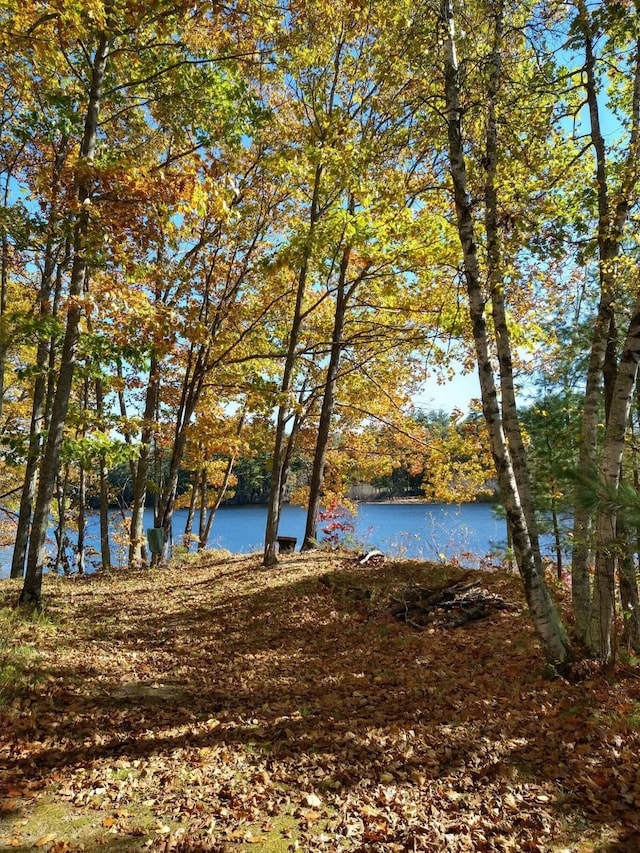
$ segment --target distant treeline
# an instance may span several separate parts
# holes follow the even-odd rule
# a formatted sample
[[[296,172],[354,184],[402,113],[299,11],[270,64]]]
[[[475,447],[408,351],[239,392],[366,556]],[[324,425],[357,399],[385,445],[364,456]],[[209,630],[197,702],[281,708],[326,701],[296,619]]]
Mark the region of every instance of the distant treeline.
[[[222,502],[222,506],[254,504],[266,504],[269,496],[270,472],[270,457],[265,453],[263,456],[239,459],[234,468],[236,482]],[[352,499],[381,500],[412,497],[424,497],[423,472],[413,473],[401,464],[389,474],[376,477],[352,487],[351,494]],[[110,502],[111,506],[126,507],[131,504],[133,497],[133,487],[129,467],[123,463],[109,473],[110,491]],[[295,489],[308,484],[310,472],[307,460],[299,459],[293,464],[287,491],[288,495]],[[180,473],[178,484],[178,496],[184,495],[191,489],[192,473],[183,469]],[[88,504],[94,508],[99,508],[99,494],[88,496]],[[154,491],[150,488],[146,506],[154,506]]]

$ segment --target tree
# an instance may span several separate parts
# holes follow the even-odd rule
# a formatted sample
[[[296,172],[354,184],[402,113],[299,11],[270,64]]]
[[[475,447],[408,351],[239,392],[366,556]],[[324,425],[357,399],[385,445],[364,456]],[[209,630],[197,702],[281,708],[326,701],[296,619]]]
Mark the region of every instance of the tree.
[[[585,2],[578,2],[571,30],[571,45],[582,49],[584,58],[580,71],[584,78],[589,121],[589,133],[595,159],[594,192],[597,210],[596,236],[600,295],[593,331],[586,385],[578,468],[579,481],[584,480],[596,467],[598,443],[598,424],[603,378],[607,418],[611,407],[616,375],[616,325],[615,304],[621,293],[621,275],[624,269],[621,252],[630,210],[637,197],[639,137],[640,81],[640,45],[631,16],[621,6],[609,9],[599,7],[591,13]],[[605,638],[611,619],[610,612],[592,612],[589,576],[589,564],[592,545],[592,517],[579,498],[575,510],[572,568],[573,607],[578,637],[588,640],[593,653],[603,654],[610,648]],[[600,92],[609,62],[613,68],[609,105],[623,125],[627,138],[617,157],[606,143],[602,128]],[[610,609],[611,602],[597,591],[597,608]],[[596,55],[596,40],[604,41],[601,58]],[[610,534],[603,526],[600,531],[608,542]]]
[[[522,421],[530,442],[528,453],[531,467],[535,509],[541,519],[539,523],[541,530],[553,534],[556,569],[559,580],[563,577],[565,555],[570,540],[568,520],[572,512],[582,399],[582,395],[566,390],[557,394],[551,389],[536,398],[534,402],[522,412]]]
[[[311,4],[288,22],[284,65],[298,122],[294,149],[301,166],[294,179],[306,181],[307,217],[292,235],[288,255],[294,246],[298,250],[296,298],[286,334],[287,347],[280,391],[286,400],[279,408],[264,561],[267,566],[276,562],[275,543],[281,488],[286,479],[285,445],[291,445],[292,425],[299,425],[300,412],[294,409],[294,387],[301,389],[304,378],[312,383],[307,401],[311,417],[318,418],[305,547],[313,543],[326,461],[340,375],[366,369],[365,348],[376,349],[380,358],[392,358],[393,347],[409,345],[410,335],[419,347],[415,325],[408,321],[411,288],[417,289],[420,252],[424,254],[424,234],[416,235],[414,206],[419,186],[423,191],[434,176],[428,147],[418,143],[412,87],[400,44],[414,35],[414,18],[400,2],[392,15],[377,5],[354,15],[352,5],[338,2],[329,5]],[[342,370],[341,363],[346,355],[351,364]],[[313,26],[313,43],[308,42],[309,27]],[[304,361],[313,357],[315,366]]]
[[[41,588],[45,549],[45,540],[49,517],[49,509],[54,487],[76,360],[76,352],[80,329],[82,288],[88,265],[87,244],[91,216],[90,211],[92,191],[91,170],[95,159],[101,98],[105,80],[108,59],[113,38],[112,3],[106,0],[104,27],[96,32],[94,53],[91,62],[84,131],[80,148],[80,155],[83,171],[78,179],[77,200],[78,206],[73,237],[73,254],[69,290],[69,307],[54,399],[52,407],[47,439],[40,467],[38,488],[34,510],[24,586],[20,598],[20,602],[39,608],[41,601]]]
[[[24,488],[20,530],[28,530],[33,478],[39,455],[39,431],[51,389],[51,413],[45,453],[40,464],[39,494],[30,543],[32,569],[22,597],[37,604],[41,580],[43,549],[54,472],[57,466],[76,368],[76,349],[88,322],[94,295],[86,289],[90,272],[93,282],[108,269],[115,287],[111,291],[126,304],[135,301],[134,271],[148,265],[162,227],[171,234],[179,211],[177,203],[190,176],[196,175],[202,198],[204,171],[216,157],[195,155],[202,149],[212,150],[222,137],[241,139],[243,130],[236,106],[245,98],[245,86],[232,68],[243,26],[230,12],[225,28],[205,10],[193,10],[190,4],[158,3],[141,15],[132,5],[95,2],[82,8],[42,15],[29,4],[11,9],[10,18],[23,64],[28,70],[49,124],[45,127],[47,146],[34,111],[24,108],[24,126],[38,128],[37,143],[30,148],[66,155],[56,159],[50,201],[40,303],[44,310],[50,307],[47,292],[54,268],[65,332],[61,355],[43,339],[36,370],[44,376],[43,364],[46,359],[53,382],[45,388],[43,404],[35,393],[29,469]],[[30,166],[22,171],[36,195],[44,188],[45,173]],[[117,334],[123,322],[110,323],[94,317],[98,334]],[[58,260],[66,242],[69,254],[69,276]],[[87,91],[85,131],[74,116],[82,115]],[[221,49],[225,51],[226,72],[215,61]],[[174,165],[184,162],[190,167],[186,179]],[[132,440],[132,422],[122,424],[128,440]],[[92,39],[97,47],[90,63],[87,51]],[[16,571],[22,565],[21,546],[16,551]],[[72,212],[66,219],[57,213],[58,205]],[[11,67],[12,82],[18,85],[18,73]]]
[[[442,0],[441,21],[444,33],[443,59],[444,69],[444,96],[446,112],[450,170],[454,191],[456,220],[464,259],[464,270],[482,398],[483,413],[487,424],[495,467],[506,512],[508,526],[533,623],[549,663],[560,668],[566,666],[571,656],[569,641],[540,569],[540,562],[534,555],[535,537],[530,530],[528,506],[532,504],[531,495],[522,501],[520,491],[526,489],[526,480],[517,477],[513,462],[511,447],[507,442],[504,426],[504,417],[500,410],[492,363],[490,342],[485,314],[485,299],[482,286],[482,276],[472,204],[467,185],[467,168],[461,109],[459,65],[456,46],[455,14],[450,0]],[[501,20],[504,10],[500,7],[494,20],[494,63],[496,53],[503,50]],[[493,156],[493,144],[490,118],[489,123],[489,158]],[[504,359],[500,361],[502,379],[507,381]],[[492,240],[496,236],[489,231],[488,237]]]
[[[640,360],[640,296],[634,306],[614,385],[605,434],[603,452],[599,467],[600,481],[606,492],[615,497],[620,481],[623,453],[628,422],[635,390]],[[616,523],[617,513],[615,500],[607,505],[602,505],[597,513],[596,536],[597,547],[593,597],[593,607],[587,635],[588,647],[605,661],[610,660],[613,652],[612,632],[615,609],[615,580],[618,558],[620,554]]]

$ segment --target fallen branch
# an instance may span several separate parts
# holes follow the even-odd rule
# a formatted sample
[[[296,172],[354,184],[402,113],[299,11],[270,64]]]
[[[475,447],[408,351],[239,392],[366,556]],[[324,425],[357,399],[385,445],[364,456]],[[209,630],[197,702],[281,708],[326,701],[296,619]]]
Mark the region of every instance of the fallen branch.
[[[421,629],[428,626],[439,625],[458,627],[491,615],[497,611],[506,609],[508,605],[501,596],[491,593],[480,585],[481,581],[477,579],[465,584],[468,574],[457,580],[436,588],[428,588],[413,584],[406,587],[400,596],[392,599],[389,608],[395,618],[413,627]]]
[[[369,552],[357,560],[358,564],[362,566],[367,565],[372,565],[376,566],[381,565],[385,562],[385,556],[383,552],[377,549]]]

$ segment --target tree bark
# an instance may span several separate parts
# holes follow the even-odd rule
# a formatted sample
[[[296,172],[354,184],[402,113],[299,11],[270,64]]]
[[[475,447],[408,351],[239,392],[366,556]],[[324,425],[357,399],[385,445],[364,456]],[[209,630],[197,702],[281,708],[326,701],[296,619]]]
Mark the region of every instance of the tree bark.
[[[53,574],[58,574],[62,565],[64,575],[68,576],[70,571],[66,549],[68,538],[66,531],[66,505],[69,470],[68,463],[57,477],[57,493],[56,493],[58,516],[58,522],[54,532],[55,540],[56,538],[57,549],[52,568]]]
[[[451,0],[442,0],[441,14],[445,29],[444,49],[445,71],[445,92],[450,170],[453,183],[457,226],[463,254],[468,301],[479,374],[483,411],[490,437],[492,454],[503,499],[517,563],[534,627],[542,644],[545,656],[549,663],[560,669],[566,666],[571,657],[569,641],[542,574],[537,569],[526,518],[522,505],[502,422],[493,371],[485,314],[485,303],[481,283],[481,274],[466,176],[466,164],[463,141],[453,6]]]
[[[616,204],[612,201],[607,164],[606,144],[601,129],[595,56],[593,45],[595,35],[584,0],[578,0],[577,22],[584,42],[587,103],[590,117],[590,133],[596,159],[596,185],[598,209],[598,239],[600,298],[593,333],[586,383],[577,472],[577,483],[574,516],[574,545],[572,557],[572,599],[576,634],[580,640],[586,640],[591,620],[591,594],[589,570],[592,561],[593,519],[589,510],[580,499],[581,484],[592,478],[597,466],[598,425],[601,417],[603,379],[605,383],[605,400],[610,404],[615,376],[615,347],[615,323],[614,310],[617,282],[617,260],[630,209],[631,196],[637,181],[638,131],[638,115],[640,107],[640,43],[636,50],[630,141],[622,169]]]
[[[157,515],[157,523],[164,531],[164,547],[161,557],[164,561],[170,556],[172,536],[172,521],[181,463],[187,446],[188,434],[187,427],[192,421],[202,390],[205,378],[210,367],[208,347],[197,352],[192,369],[185,377],[182,397],[176,421],[167,478],[161,491]],[[206,491],[206,472],[204,478]]]
[[[109,536],[109,516],[108,512],[109,506],[108,469],[104,454],[99,459],[99,469],[100,508],[99,513],[101,566],[104,571],[111,571],[111,554]],[[96,407],[98,415],[101,421],[104,415],[104,391],[102,378],[97,377],[95,385],[96,393]]]
[[[510,335],[505,306],[501,243],[498,214],[498,127],[497,112],[502,72],[502,56],[504,33],[504,4],[501,0],[494,15],[494,43],[488,62],[488,110],[485,149],[486,174],[485,187],[485,229],[487,248],[487,271],[492,310],[492,316],[499,370],[502,421],[523,511],[525,515],[535,564],[538,572],[542,572],[542,563],[529,467],[517,410]]]
[[[335,391],[343,345],[343,337],[348,299],[353,290],[347,287],[347,278],[352,248],[349,242],[343,249],[339,272],[333,330],[329,363],[327,369],[322,403],[317,435],[311,479],[305,531],[302,550],[308,550],[317,546],[317,529],[331,425],[334,409]],[[349,212],[353,214],[353,201],[349,201]]]
[[[224,474],[222,483],[215,501],[209,510],[201,543],[199,543],[199,550],[206,548],[215,515],[220,507],[227,491],[237,456],[238,452],[237,447],[229,458]],[[246,411],[244,409],[241,413],[236,430],[236,435],[239,440],[244,427],[246,415]]]
[[[0,253],[0,319],[6,314],[7,304],[9,266],[9,242],[6,227],[2,223],[1,228]],[[2,424],[5,389],[5,379],[8,342],[2,341],[0,344],[0,428]],[[5,210],[8,206],[9,180],[10,174],[6,181],[4,195],[4,204]]]
[[[208,502],[208,477],[206,467],[202,468],[200,490],[201,495],[200,500],[199,526],[198,533],[198,551],[204,550],[206,540],[205,535],[206,521]]]
[[[10,244],[6,226],[3,221],[0,225],[0,253],[0,319],[6,314],[7,308],[10,261]],[[0,427],[1,429],[4,411],[5,379],[7,354],[9,346],[9,339],[0,341]],[[3,195],[3,203],[5,210],[8,210],[13,173],[23,146],[21,146],[11,162],[7,164]]]
[[[78,529],[77,540],[77,550],[76,565],[78,574],[85,575],[86,553],[85,549],[86,529],[86,470],[83,464],[81,464],[79,474],[78,503],[77,528]]]
[[[42,446],[42,434],[45,420],[49,420],[49,413],[45,409],[47,397],[47,367],[50,355],[55,347],[49,331],[46,335],[41,329],[36,351],[35,374],[27,458],[10,573],[11,578],[22,578],[24,573],[34,497],[36,492],[37,476]],[[61,276],[55,276],[57,257],[55,246],[58,222],[57,200],[59,196],[61,171],[65,160],[67,140],[65,139],[55,158],[51,183],[52,205],[49,216],[49,224],[38,301],[39,318],[41,321],[53,315],[52,296],[55,282],[61,282]]]
[[[199,493],[199,487],[198,483],[199,477],[197,472],[194,472],[192,479],[192,487],[188,512],[183,535],[183,546],[188,549],[190,549],[191,545],[194,516]]]
[[[284,467],[283,463],[286,450],[286,428],[291,416],[289,399],[292,389],[297,347],[302,324],[302,310],[313,246],[313,240],[320,212],[320,188],[323,170],[322,164],[316,165],[309,218],[309,225],[297,282],[296,297],[280,391],[282,399],[278,409],[272,464],[263,561],[264,567],[271,567],[277,564],[276,542],[281,512]]]
[[[638,590],[635,555],[632,535],[630,530],[620,515],[617,520],[617,535],[621,545],[621,556],[619,562],[619,583],[620,601],[623,618],[623,638],[628,648],[636,650],[640,649],[640,598]]]
[[[77,532],[76,565],[78,574],[84,575],[85,569],[86,556],[85,549],[86,527],[86,507],[87,473],[84,460],[81,460],[79,468],[78,506],[77,521]],[[85,412],[88,408],[89,387],[88,381],[85,377],[83,385],[82,405]],[[78,434],[82,437],[85,437],[86,431],[83,426]]]
[[[615,383],[599,471],[599,479],[605,498],[597,514],[596,533],[596,558],[593,599],[586,641],[590,652],[604,662],[611,660],[614,646],[613,638],[615,607],[615,577],[620,555],[617,537],[617,504],[615,497],[619,486],[626,431],[636,385],[640,355],[640,295],[633,310]]]
[[[27,570],[19,602],[40,608],[46,535],[51,504],[74,373],[82,310],[81,301],[85,275],[88,267],[87,250],[87,238],[90,222],[91,181],[89,175],[81,179],[78,191],[79,211],[74,232],[73,259],[69,292],[69,305],[61,357],[47,440],[42,460],[27,561]],[[94,161],[101,97],[110,49],[110,34],[106,31],[100,34],[92,65],[92,75],[80,155],[86,164],[88,173]],[[105,3],[108,18],[112,7],[112,0]]]
[[[129,565],[134,566],[146,564],[147,556],[143,526],[143,519],[148,487],[148,482],[154,432],[154,420],[156,412],[159,394],[159,364],[156,354],[152,351],[145,401],[139,453],[133,485],[132,510],[130,525],[129,548]]]

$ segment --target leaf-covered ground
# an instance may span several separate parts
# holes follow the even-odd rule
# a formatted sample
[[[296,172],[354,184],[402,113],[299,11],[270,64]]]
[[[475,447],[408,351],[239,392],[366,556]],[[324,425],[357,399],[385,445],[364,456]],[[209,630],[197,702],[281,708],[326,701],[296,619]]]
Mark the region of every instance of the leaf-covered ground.
[[[8,608],[2,610],[0,650],[0,850],[81,851],[311,851],[635,851],[640,849],[640,681],[631,664],[606,677],[595,672],[574,683],[546,680],[516,576],[499,573],[483,576],[487,588],[504,596],[513,606],[466,627],[415,630],[389,616],[387,602],[410,581],[434,585],[461,572],[423,563],[389,563],[369,570],[321,553],[289,556],[274,570],[262,570],[257,559],[212,554],[161,570],[45,581],[46,614],[32,621]],[[7,580],[0,591],[5,606],[15,599],[19,586]]]

